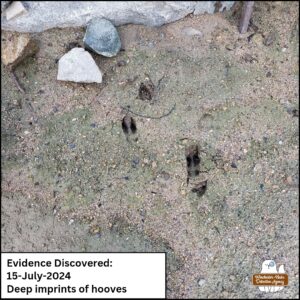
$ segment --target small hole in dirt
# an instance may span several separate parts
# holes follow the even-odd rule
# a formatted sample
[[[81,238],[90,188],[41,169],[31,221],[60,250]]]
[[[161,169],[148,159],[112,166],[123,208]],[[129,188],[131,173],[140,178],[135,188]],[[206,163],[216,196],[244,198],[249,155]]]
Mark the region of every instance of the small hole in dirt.
[[[195,154],[193,157],[193,161],[195,166],[198,166],[200,163],[200,159],[198,155],[199,154]]]
[[[186,156],[187,166],[188,178],[198,176],[200,173],[199,165],[201,160],[200,161],[198,146],[196,145],[192,145],[186,149]]]
[[[195,170],[194,172],[195,176],[197,176],[201,173],[200,172],[199,170]]]
[[[136,125],[134,120],[132,118],[132,121],[130,125],[130,128],[133,134],[134,133],[136,132]]]
[[[198,166],[200,163],[199,152],[198,147],[197,145],[193,145],[188,148],[187,147],[186,154],[186,158],[188,165],[189,166],[193,165],[194,166]]]
[[[187,166],[188,168],[191,167],[192,161],[192,160],[189,156],[187,157],[186,158],[187,162]]]
[[[200,173],[200,171],[194,168],[190,168],[190,170],[188,167],[188,177],[190,178],[191,177],[195,177],[199,175]]]
[[[123,118],[122,123],[122,127],[123,131],[126,135],[129,134],[135,134],[137,130],[136,124],[135,120],[131,117],[127,115]]]

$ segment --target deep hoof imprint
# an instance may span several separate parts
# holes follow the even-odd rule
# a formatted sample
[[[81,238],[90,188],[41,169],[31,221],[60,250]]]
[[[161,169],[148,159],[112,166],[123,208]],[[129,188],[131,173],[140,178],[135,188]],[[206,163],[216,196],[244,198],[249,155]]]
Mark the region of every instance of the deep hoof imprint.
[[[135,134],[137,130],[135,120],[131,117],[127,115],[123,118],[122,123],[122,128],[125,135]]]
[[[200,173],[200,159],[199,155],[198,146],[196,145],[192,145],[186,149],[186,160],[187,164],[188,182],[190,177],[195,177],[199,175]]]

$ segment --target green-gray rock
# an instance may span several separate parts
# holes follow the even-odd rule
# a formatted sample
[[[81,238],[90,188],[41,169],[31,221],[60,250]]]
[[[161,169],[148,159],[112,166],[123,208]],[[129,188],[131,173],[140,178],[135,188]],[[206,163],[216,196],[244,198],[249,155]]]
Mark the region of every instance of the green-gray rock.
[[[93,18],[88,24],[86,32],[84,38],[84,44],[86,48],[91,50],[98,54],[108,57],[112,57],[116,55],[119,51],[121,47],[121,42],[117,31],[113,24],[109,21],[105,19],[99,18]]]

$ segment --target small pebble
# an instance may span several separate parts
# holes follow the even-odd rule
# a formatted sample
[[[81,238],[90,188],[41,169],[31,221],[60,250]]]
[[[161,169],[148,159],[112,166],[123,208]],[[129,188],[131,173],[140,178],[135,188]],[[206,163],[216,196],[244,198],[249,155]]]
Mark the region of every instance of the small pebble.
[[[286,179],[286,181],[289,185],[293,184],[293,180],[292,176],[288,176]]]
[[[100,233],[100,231],[101,231],[99,226],[95,226],[91,227],[89,231],[90,231],[90,233],[95,235]]]
[[[232,282],[233,281],[237,278],[233,275],[230,275],[229,278]]]
[[[265,46],[269,46],[273,44],[276,38],[275,34],[276,33],[272,32],[268,34],[265,38],[263,42]]]
[[[231,165],[232,168],[237,168],[237,166],[235,162],[232,162]]]
[[[135,168],[136,168],[136,167],[139,163],[139,159],[140,158],[136,157],[132,160],[132,167]]]
[[[127,64],[125,60],[121,60],[117,62],[117,66],[119,67],[124,66]]]
[[[167,172],[163,171],[162,174],[163,179],[165,180],[169,180],[170,178],[170,176]]]
[[[206,280],[204,278],[200,278],[198,281],[198,285],[201,287],[202,286],[206,283]]]
[[[69,148],[72,149],[73,149],[77,146],[75,144],[71,143],[70,145],[69,143]]]

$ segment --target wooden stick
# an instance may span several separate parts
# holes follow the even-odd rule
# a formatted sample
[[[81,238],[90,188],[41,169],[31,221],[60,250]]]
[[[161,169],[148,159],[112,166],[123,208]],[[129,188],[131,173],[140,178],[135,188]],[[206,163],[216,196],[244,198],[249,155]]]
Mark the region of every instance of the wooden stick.
[[[25,93],[25,92],[24,88],[20,85],[19,81],[15,73],[14,74],[14,70],[11,70],[12,77],[17,87],[21,93]]]
[[[242,34],[246,32],[247,32],[251,16],[253,11],[254,1],[245,1],[243,4],[242,13],[239,26],[239,32]]]
[[[139,117],[153,119],[161,119],[165,117],[170,115],[172,113],[176,106],[176,103],[174,103],[173,107],[166,113],[160,116],[153,116],[143,115],[135,112],[131,110],[127,107],[125,107],[121,106],[122,109],[126,110],[131,113]]]

